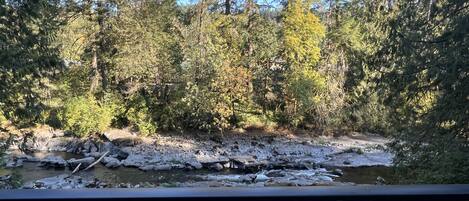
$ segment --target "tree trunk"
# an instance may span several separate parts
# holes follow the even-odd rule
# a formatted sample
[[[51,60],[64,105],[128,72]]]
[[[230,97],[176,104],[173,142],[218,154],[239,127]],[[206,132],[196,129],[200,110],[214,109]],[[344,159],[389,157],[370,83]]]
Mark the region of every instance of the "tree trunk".
[[[224,6],[225,4],[225,15],[230,15],[231,13],[231,0],[225,0]]]
[[[97,43],[97,47],[99,52],[97,63],[97,67],[98,71],[101,81],[102,89],[105,91],[107,87],[106,66],[106,65],[102,58],[105,51],[105,43],[104,39],[105,29],[105,18],[106,10],[105,6],[101,0],[97,1],[97,11],[98,17],[97,15],[99,30]]]

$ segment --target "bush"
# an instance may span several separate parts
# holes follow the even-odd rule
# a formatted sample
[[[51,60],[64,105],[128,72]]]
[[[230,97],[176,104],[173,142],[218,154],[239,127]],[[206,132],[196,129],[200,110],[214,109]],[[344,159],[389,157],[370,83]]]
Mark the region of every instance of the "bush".
[[[257,114],[245,113],[241,113],[240,116],[240,121],[238,124],[239,127],[247,129],[250,128],[256,128],[268,130],[272,130],[276,128],[277,124],[273,118],[272,119],[273,114],[269,113],[270,114]]]
[[[138,129],[140,133],[147,136],[156,133],[157,129],[156,123],[153,120],[151,116],[150,112],[147,107],[143,107],[137,108],[133,107],[128,110],[127,115],[126,115],[130,123],[134,124]]]
[[[353,130],[360,131],[374,132],[376,133],[389,134],[391,131],[391,124],[390,113],[389,109],[384,104],[380,103],[376,94],[372,94],[367,100],[362,103],[357,103],[348,109],[349,111],[349,127],[353,127]]]
[[[0,109],[0,126],[1,126],[5,125],[8,121],[8,120],[4,115],[2,111]]]
[[[81,96],[70,99],[65,105],[62,116],[62,121],[65,128],[66,129],[70,130],[80,137],[84,137],[90,134],[105,131],[111,124],[114,117],[116,106],[112,104],[106,104],[100,105],[94,98],[90,96],[86,97]]]
[[[302,69],[304,70],[294,71],[288,78],[288,85],[286,86],[287,94],[291,97],[286,103],[284,111],[275,115],[279,123],[288,125],[293,127],[297,127],[303,124],[306,116],[314,111],[315,107],[322,101],[321,93],[326,89],[326,78],[315,70],[307,69]]]

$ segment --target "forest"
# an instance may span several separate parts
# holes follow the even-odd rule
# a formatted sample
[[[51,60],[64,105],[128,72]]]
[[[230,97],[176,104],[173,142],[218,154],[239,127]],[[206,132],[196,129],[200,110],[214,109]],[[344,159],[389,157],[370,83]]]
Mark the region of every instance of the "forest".
[[[469,0],[280,0],[276,1],[248,0],[206,0],[192,1],[170,0],[0,0],[0,131],[7,133],[13,128],[18,130],[46,125],[51,128],[67,131],[80,138],[87,138],[99,135],[112,128],[117,129],[130,128],[140,136],[150,137],[168,132],[183,133],[204,133],[221,137],[237,129],[270,131],[314,132],[323,135],[352,132],[375,133],[390,139],[389,148],[394,155],[393,166],[402,183],[469,183]]]

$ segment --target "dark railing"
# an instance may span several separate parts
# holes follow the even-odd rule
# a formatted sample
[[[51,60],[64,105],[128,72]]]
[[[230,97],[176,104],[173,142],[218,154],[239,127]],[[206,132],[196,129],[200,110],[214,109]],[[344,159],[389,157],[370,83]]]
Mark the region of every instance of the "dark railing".
[[[469,201],[469,185],[398,185],[394,186],[354,186],[332,187],[316,186],[318,187],[277,187],[255,188],[182,188],[130,189],[81,189],[59,190],[28,190],[24,189],[14,190],[0,190],[0,200],[65,200],[69,201],[80,200],[133,200],[137,201],[150,200],[169,200],[232,201],[238,200],[253,201],[292,201],[315,200],[354,201],[385,200],[408,201],[431,201],[435,200],[448,201]]]

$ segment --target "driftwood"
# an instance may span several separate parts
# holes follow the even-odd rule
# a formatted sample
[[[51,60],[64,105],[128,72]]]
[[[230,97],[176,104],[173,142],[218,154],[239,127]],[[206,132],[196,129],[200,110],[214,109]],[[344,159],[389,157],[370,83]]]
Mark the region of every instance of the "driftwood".
[[[84,171],[88,170],[89,169],[101,161],[109,152],[110,151],[106,151],[99,159],[94,162],[84,169]]]
[[[84,171],[88,170],[89,169],[101,161],[109,152],[108,150],[107,152],[106,152],[97,160],[84,169]],[[80,171],[80,169],[79,169],[82,164],[83,163],[79,163],[77,166],[67,178],[71,176],[75,173]]]
[[[70,176],[77,172],[78,171],[80,166],[83,164],[81,163],[79,163],[75,169],[74,169],[70,175]]]

